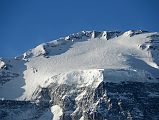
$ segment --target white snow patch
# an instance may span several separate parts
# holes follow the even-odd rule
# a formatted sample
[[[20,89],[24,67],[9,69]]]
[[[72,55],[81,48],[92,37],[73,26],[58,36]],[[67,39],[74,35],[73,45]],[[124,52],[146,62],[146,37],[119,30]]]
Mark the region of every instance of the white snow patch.
[[[82,93],[78,95],[75,99],[77,101],[81,100],[83,97],[83,96],[88,92],[84,91]]]
[[[129,36],[133,34],[133,31],[131,30],[128,31],[123,34],[125,36]]]
[[[107,32],[105,30],[102,34],[102,37],[100,38],[107,39]]]
[[[0,69],[1,69],[5,66],[5,62],[1,60],[0,61]]]
[[[51,107],[51,110],[53,114],[53,120],[60,120],[60,116],[62,116],[63,112],[61,107],[59,105],[55,105]]]
[[[96,32],[94,30],[92,33],[92,36],[90,37],[95,38],[96,36]]]
[[[80,120],[84,120],[84,119],[83,115],[80,119]]]

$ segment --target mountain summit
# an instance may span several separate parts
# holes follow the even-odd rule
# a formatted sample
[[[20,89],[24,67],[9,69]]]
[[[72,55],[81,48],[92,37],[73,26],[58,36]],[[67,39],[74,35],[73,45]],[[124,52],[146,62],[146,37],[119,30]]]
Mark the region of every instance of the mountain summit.
[[[106,120],[132,120],[130,119],[139,120],[153,119],[155,120],[159,119],[159,49],[159,32],[151,32],[140,30],[130,30],[125,32],[117,31],[84,31],[54,40],[50,42],[40,44],[34,48],[29,50],[23,54],[12,59],[2,58],[0,60],[0,119],[5,120],[38,120]]]

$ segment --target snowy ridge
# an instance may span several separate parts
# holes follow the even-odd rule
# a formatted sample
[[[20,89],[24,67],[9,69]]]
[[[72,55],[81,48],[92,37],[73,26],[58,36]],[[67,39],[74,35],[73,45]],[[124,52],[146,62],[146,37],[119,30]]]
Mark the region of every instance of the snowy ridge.
[[[78,40],[85,39],[85,40],[88,39],[95,38],[104,39],[108,40],[119,36],[123,34],[124,35],[132,37],[134,35],[144,33],[148,31],[138,30],[131,30],[126,32],[114,31],[101,31],[103,32],[95,31],[84,31],[74,34],[72,34],[68,36],[55,40],[51,41],[52,42],[44,43],[39,45],[33,49],[31,49],[23,54],[22,56],[18,57],[15,58],[20,59],[26,59],[32,57],[36,57],[42,55],[48,57],[48,55],[55,55],[59,52],[53,47],[56,47],[60,45],[61,45],[72,42],[78,42]]]
[[[112,38],[117,37],[122,34],[122,32],[116,31],[113,32],[109,31],[111,32],[105,31],[101,32],[93,31],[84,31],[74,34],[68,35],[70,36],[63,37],[59,39],[51,41],[52,42],[44,43],[39,45],[33,49],[31,49],[23,54],[22,56],[16,57],[16,59],[24,59],[24,60],[29,58],[32,57],[36,57],[42,55],[46,57],[48,57],[48,55],[54,55],[58,54],[58,50],[53,48],[67,43],[70,44],[72,44],[74,42],[78,42],[80,39],[80,41],[84,39],[85,40],[93,38],[99,38],[108,40]]]

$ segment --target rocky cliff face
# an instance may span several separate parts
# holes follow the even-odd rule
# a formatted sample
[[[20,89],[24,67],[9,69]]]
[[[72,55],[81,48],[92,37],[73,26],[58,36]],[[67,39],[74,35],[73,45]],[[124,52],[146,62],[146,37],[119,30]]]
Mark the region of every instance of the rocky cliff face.
[[[46,118],[52,119],[51,111],[50,112],[51,115],[43,116],[48,112],[52,106],[58,105],[61,109],[63,113],[59,117],[60,120],[77,120],[81,119],[86,120],[132,120],[155,120],[159,119],[159,87],[158,89],[159,84],[153,83],[131,82],[113,83],[103,82],[95,89],[88,87],[84,87],[80,89],[77,89],[76,86],[62,85],[53,84],[46,88],[40,88],[34,93],[38,96],[36,99],[37,102],[35,103],[32,101],[24,101],[2,100],[0,102],[0,115],[2,120],[9,120],[18,118],[21,119],[25,119],[29,120],[36,119],[48,119]]]

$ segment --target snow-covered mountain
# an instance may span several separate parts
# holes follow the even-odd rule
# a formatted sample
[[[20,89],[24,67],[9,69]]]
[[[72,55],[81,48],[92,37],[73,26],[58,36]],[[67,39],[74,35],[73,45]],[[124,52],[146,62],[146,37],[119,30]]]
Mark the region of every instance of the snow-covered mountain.
[[[0,120],[14,120],[12,119],[21,120],[53,120],[114,120],[148,120],[152,119],[156,120],[159,119],[159,32],[151,32],[139,30],[131,30],[126,32],[114,31],[84,31],[74,34],[49,42],[41,44],[19,56],[12,59],[0,58]]]

